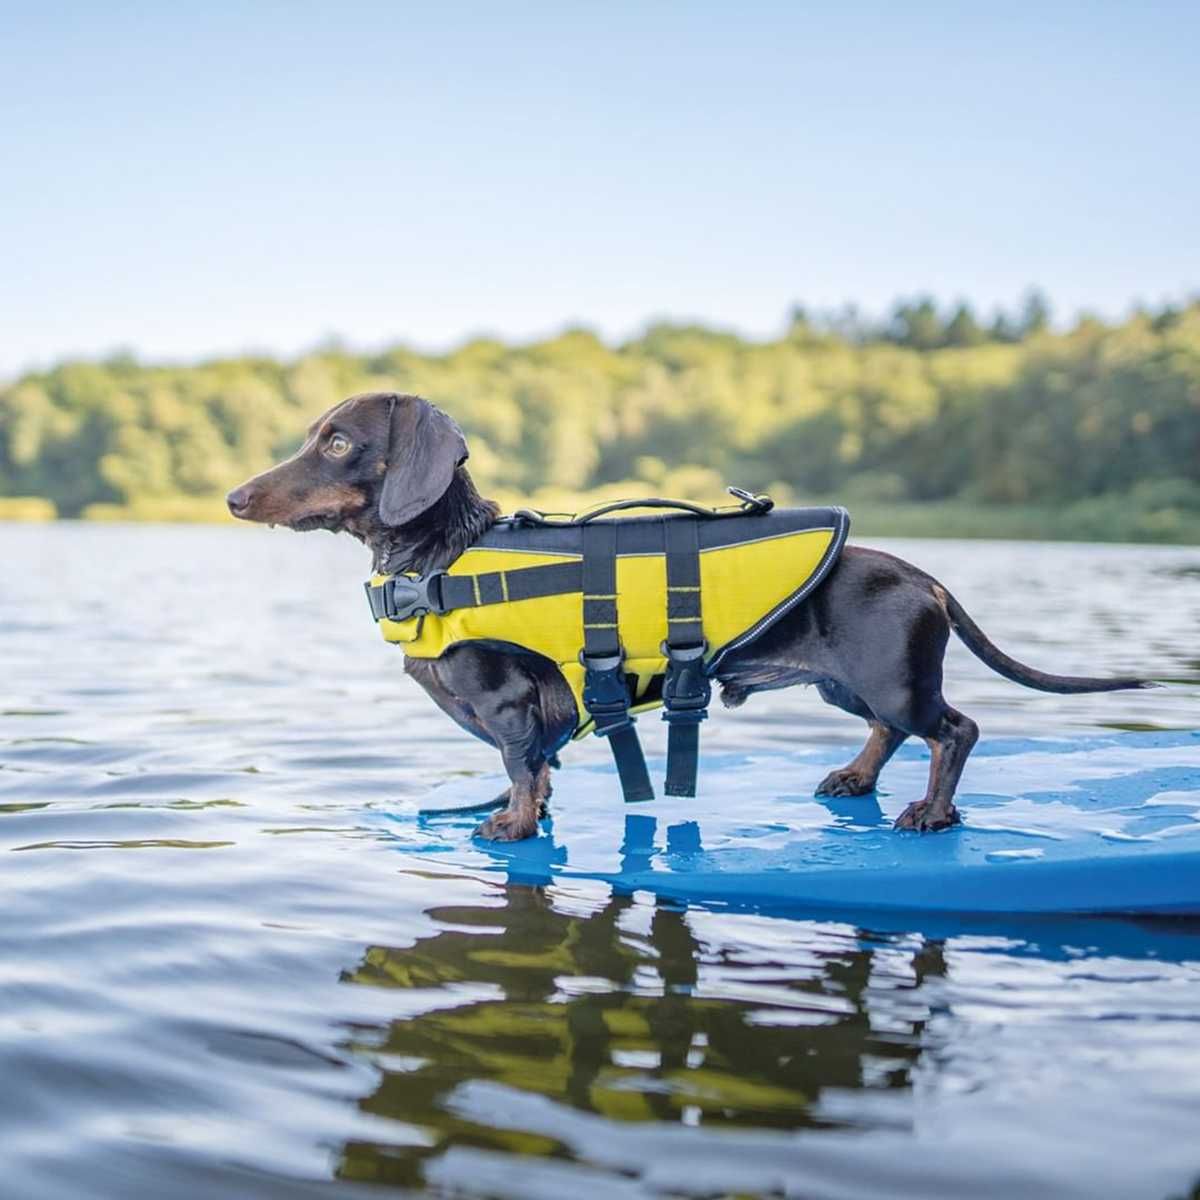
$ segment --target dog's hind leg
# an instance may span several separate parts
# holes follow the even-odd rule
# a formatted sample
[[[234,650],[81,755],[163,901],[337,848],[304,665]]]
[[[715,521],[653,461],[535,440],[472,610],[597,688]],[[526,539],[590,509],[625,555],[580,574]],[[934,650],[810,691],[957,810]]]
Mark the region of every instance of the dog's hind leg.
[[[978,725],[971,719],[946,704],[933,731],[923,738],[931,749],[930,777],[926,797],[909,805],[895,822],[895,828],[929,831],[947,828],[962,821],[952,801],[966,761],[979,736]]]
[[[837,675],[881,723],[907,735],[921,737],[930,748],[932,757],[926,797],[908,806],[896,822],[896,828],[929,831],[948,828],[961,820],[953,804],[955,790],[968,756],[978,737],[978,728],[972,720],[948,705],[942,695],[943,657],[950,630],[947,615],[933,596],[917,590],[901,594],[898,588],[896,596],[906,602],[900,606],[901,626],[886,637],[868,628],[856,632],[869,651],[844,656],[839,666],[847,673]]]
[[[875,792],[879,775],[883,767],[908,736],[903,731],[872,719],[868,740],[855,759],[844,767],[830,772],[816,788],[815,794],[819,796],[859,796]]]
[[[882,768],[908,736],[906,732],[879,719],[860,698],[843,685],[831,680],[824,680],[817,684],[818,692],[827,703],[867,720],[871,730],[867,742],[854,760],[844,767],[830,772],[816,788],[815,794],[819,796],[859,796],[874,792]]]

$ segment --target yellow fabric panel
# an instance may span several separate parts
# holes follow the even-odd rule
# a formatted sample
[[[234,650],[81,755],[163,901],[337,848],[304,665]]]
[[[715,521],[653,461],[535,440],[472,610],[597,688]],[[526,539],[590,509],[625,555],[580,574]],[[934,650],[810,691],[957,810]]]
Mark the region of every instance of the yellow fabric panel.
[[[404,645],[406,654],[415,657],[436,657],[441,651],[432,654],[423,652],[423,647],[428,644],[422,639],[424,618],[416,618],[400,622],[382,618],[377,622],[386,642]],[[374,587],[381,584],[389,577],[384,575],[373,575],[371,582]]]
[[[783,534],[700,552],[702,624],[711,655],[754,627],[803,586],[816,571],[836,534],[830,529],[817,529]],[[384,619],[378,622],[386,640],[403,645],[407,655],[420,658],[437,658],[455,644],[470,641],[502,641],[524,647],[557,662],[574,696],[580,720],[577,736],[592,727],[582,702],[584,670],[578,659],[584,643],[580,592],[430,614],[400,622]],[[662,553],[618,557],[617,580],[619,635],[626,657],[625,670],[638,676],[637,695],[643,695],[654,676],[663,674],[667,663],[660,649],[667,636],[666,560]],[[580,555],[470,548],[448,569],[451,575],[470,575],[579,560]],[[657,703],[636,705],[633,710],[657,707]],[[388,577],[377,574],[371,582],[378,585]]]
[[[621,642],[628,659],[658,656],[661,645],[667,635],[666,600],[666,564],[664,554],[618,557],[616,563],[618,619]]]
[[[451,575],[475,574],[516,569],[525,567],[578,561],[582,555],[570,553],[530,552],[479,547],[467,549],[448,569],[447,573]]]
[[[751,628],[805,584],[816,570],[835,536],[832,530],[809,530],[740,544],[733,547],[705,551],[700,554],[702,613],[703,626],[710,650],[714,652]]]

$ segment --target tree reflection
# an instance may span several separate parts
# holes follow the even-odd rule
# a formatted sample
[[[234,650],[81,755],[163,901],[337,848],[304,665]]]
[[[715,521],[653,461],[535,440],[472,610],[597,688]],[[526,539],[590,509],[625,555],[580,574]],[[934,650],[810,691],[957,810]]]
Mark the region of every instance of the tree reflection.
[[[907,939],[871,941],[850,928],[790,922],[800,940],[779,942],[776,936],[756,952],[722,944],[718,915],[643,904],[614,894],[592,912],[566,911],[546,889],[509,885],[502,908],[441,908],[430,914],[446,927],[409,948],[369,947],[356,967],[342,975],[347,984],[404,990],[410,1016],[358,1032],[348,1048],[378,1061],[382,1072],[376,1089],[359,1103],[364,1112],[417,1126],[428,1134],[430,1145],[411,1148],[357,1141],[343,1148],[340,1176],[419,1186],[421,1159],[455,1144],[555,1155],[566,1151],[542,1135],[494,1128],[457,1117],[446,1101],[457,1086],[485,1079],[613,1119],[788,1129],[832,1124],[818,1102],[823,1089],[908,1088],[929,1012],[918,991],[927,979],[945,974],[941,943]]]

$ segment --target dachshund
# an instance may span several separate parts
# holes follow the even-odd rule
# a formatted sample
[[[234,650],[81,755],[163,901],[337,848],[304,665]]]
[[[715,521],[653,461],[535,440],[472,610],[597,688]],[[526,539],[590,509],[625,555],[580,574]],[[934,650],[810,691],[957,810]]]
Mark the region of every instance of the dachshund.
[[[953,797],[965,763],[979,735],[978,725],[943,699],[943,657],[951,630],[993,671],[1024,686],[1053,693],[1089,693],[1154,686],[1142,679],[1047,675],[1000,652],[941,583],[904,560],[877,550],[849,545],[812,594],[749,644],[728,654],[715,673],[724,705],[733,709],[756,692],[813,683],[824,701],[866,720],[870,730],[865,746],[849,764],[826,775],[816,795],[857,796],[873,793],[881,770],[905,739],[919,736],[932,751],[927,793],[898,816],[896,830],[943,830],[961,821]],[[447,568],[499,518],[498,505],[480,496],[466,468],[468,448],[459,426],[437,407],[414,395],[364,392],[333,406],[313,423],[297,453],[228,493],[227,505],[235,518],[302,530],[346,531],[369,547],[377,573],[424,573]],[[541,656],[467,642],[434,659],[406,659],[405,669],[458,725],[499,750],[511,785],[499,800],[507,805],[478,826],[479,837],[514,841],[534,835],[550,794],[549,766],[578,723],[574,696],[554,662]]]

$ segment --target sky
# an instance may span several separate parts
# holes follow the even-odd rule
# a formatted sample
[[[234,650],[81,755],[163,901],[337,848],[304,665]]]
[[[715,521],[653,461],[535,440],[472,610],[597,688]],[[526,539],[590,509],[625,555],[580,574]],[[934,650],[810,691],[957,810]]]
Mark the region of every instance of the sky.
[[[793,304],[884,312],[897,297],[930,291],[942,300],[1015,307],[1030,284],[1045,290],[1060,321],[1084,309],[1117,317],[1134,303],[1179,300],[1200,290],[1200,4],[1188,3],[729,3],[599,2],[440,4],[354,2],[0,3],[0,374],[125,348],[149,359],[179,361],[248,350],[290,355],[334,337],[362,349],[400,341],[435,350],[480,333],[524,340],[582,323],[615,340],[658,318],[697,319],[763,337],[778,331]]]

